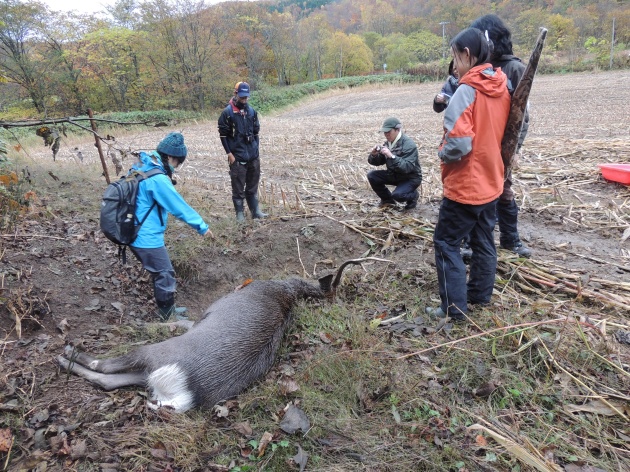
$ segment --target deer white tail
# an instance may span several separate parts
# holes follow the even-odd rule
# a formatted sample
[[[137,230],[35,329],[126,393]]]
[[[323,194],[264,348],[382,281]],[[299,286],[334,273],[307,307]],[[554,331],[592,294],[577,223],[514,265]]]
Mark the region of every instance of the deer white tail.
[[[147,378],[147,385],[152,393],[150,407],[157,409],[164,406],[173,408],[177,412],[184,412],[194,406],[194,396],[192,391],[188,388],[187,375],[177,364],[169,364],[151,372]]]

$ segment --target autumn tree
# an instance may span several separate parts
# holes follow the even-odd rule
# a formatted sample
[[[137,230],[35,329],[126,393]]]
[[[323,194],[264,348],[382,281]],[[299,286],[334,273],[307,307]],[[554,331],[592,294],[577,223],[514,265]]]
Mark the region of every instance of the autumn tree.
[[[80,80],[82,75],[81,58],[76,54],[78,46],[81,42],[82,37],[88,33],[93,25],[89,18],[63,13],[58,13],[50,16],[41,29],[43,53],[51,62],[52,66],[49,70],[48,79],[59,104],[59,111],[65,114],[78,114],[85,113],[88,101],[85,91],[80,85]]]
[[[153,71],[164,93],[173,95],[178,106],[186,109],[201,110],[205,109],[210,84],[214,82],[223,82],[225,78],[222,69],[223,56],[221,53],[223,40],[230,29],[230,25],[218,20],[216,10],[206,8],[203,1],[193,0],[153,0],[142,4],[143,20],[143,28],[149,34],[152,47],[147,53],[153,67]]]
[[[235,27],[223,43],[224,61],[223,68],[230,76],[229,83],[234,83],[238,80],[247,79],[253,87],[264,82],[266,76],[273,74],[273,53],[269,50],[264,33],[264,25],[256,5],[234,3],[223,8],[220,21],[227,22]],[[225,87],[230,86],[225,83]]]
[[[324,67],[324,58],[326,50],[326,39],[332,35],[332,29],[327,23],[323,14],[316,14],[303,19],[300,23],[300,36],[301,44],[304,54],[304,66],[306,69],[305,79],[315,80],[323,79]]]
[[[447,48],[447,45],[442,37],[429,31],[423,30],[408,35],[407,39],[408,49],[414,53],[416,62],[428,62],[439,59],[444,55]]]
[[[549,32],[546,39],[546,46],[550,49],[556,51],[567,51],[576,45],[578,38],[578,33],[572,19],[564,17],[558,14],[549,15],[546,26]]]
[[[23,3],[17,0],[0,0],[0,65],[3,75],[10,81],[19,85],[26,91],[38,113],[45,113],[47,109],[46,97],[47,99],[46,75],[48,63],[41,54],[41,45],[38,33],[47,15],[47,10],[44,4],[34,1]]]
[[[366,74],[373,70],[372,52],[359,35],[353,34],[347,35],[341,32],[335,32],[326,42],[326,51],[325,58],[326,62],[324,70],[335,75],[337,77]]]
[[[82,68],[85,80],[94,82],[88,87],[94,99],[98,96],[98,108],[126,111],[135,108],[145,108],[138,98],[141,93],[141,78],[140,59],[142,52],[140,48],[144,34],[124,28],[103,28],[86,35],[82,41],[81,56],[83,61]],[[101,84],[100,92],[96,84]],[[136,97],[131,96],[135,92]]]
[[[395,16],[395,10],[390,4],[383,0],[377,0],[362,2],[360,6],[362,29],[365,31],[372,31],[384,36],[392,32],[392,26]]]
[[[139,6],[138,0],[117,0],[113,5],[104,7],[107,12],[108,12],[112,19],[113,24],[118,27],[130,29],[134,29],[138,24],[138,17],[137,13]]]
[[[540,27],[548,27],[548,20],[549,16],[547,12],[540,8],[535,8],[522,11],[516,19],[513,30],[514,40],[519,46],[529,52],[533,48],[539,33]]]
[[[291,82],[291,74],[295,72],[295,66],[293,46],[295,46],[296,38],[294,26],[295,22],[290,13],[283,13],[273,12],[266,16],[263,28],[263,32],[268,46],[273,53],[273,61],[276,72],[278,85],[289,85]]]

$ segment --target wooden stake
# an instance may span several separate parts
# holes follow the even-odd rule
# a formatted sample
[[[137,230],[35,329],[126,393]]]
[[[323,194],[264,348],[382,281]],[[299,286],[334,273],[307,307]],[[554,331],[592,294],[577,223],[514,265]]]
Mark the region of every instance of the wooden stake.
[[[108,185],[110,184],[110,180],[108,171],[106,163],[104,157],[99,137],[97,135],[97,129],[95,121],[93,119],[93,113],[91,107],[87,111],[91,126],[92,130],[95,134],[94,137],[95,141],[95,145],[98,151],[99,155],[102,165],[105,178]]]

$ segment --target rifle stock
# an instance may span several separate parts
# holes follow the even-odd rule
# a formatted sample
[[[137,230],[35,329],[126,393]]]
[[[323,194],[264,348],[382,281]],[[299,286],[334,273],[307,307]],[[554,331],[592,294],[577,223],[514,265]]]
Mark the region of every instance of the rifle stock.
[[[521,130],[529,97],[547,33],[547,29],[541,27],[536,43],[524,72],[512,96],[509,115],[501,145],[501,153],[506,175],[511,167],[514,155],[516,151]]]

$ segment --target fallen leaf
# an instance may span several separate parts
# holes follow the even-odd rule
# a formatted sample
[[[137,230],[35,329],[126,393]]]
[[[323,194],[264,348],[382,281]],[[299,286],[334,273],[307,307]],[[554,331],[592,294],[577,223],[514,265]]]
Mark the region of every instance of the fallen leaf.
[[[629,227],[625,229],[621,239],[621,243],[623,244],[630,236],[630,227]]]
[[[248,422],[247,420],[246,422],[242,422],[234,424],[233,429],[238,432],[244,436],[249,437],[253,434],[253,431],[251,427]]]
[[[165,449],[155,448],[151,450],[151,454],[154,458],[158,459],[162,459],[162,460],[167,458],[167,452]]]
[[[9,427],[5,429],[0,429],[0,452],[7,452],[11,449],[13,442],[13,436]]]
[[[279,426],[284,431],[289,434],[293,434],[299,430],[305,433],[310,429],[310,421],[304,412],[300,409],[292,404],[288,408]]]
[[[594,400],[581,405],[571,404],[565,405],[565,409],[570,413],[582,412],[599,414],[606,416],[614,416],[621,413],[624,413],[625,406],[611,401],[607,404],[600,400]]]
[[[291,458],[300,468],[300,472],[304,471],[309,457],[307,453],[303,451],[303,450],[299,444],[297,444],[298,449],[298,453],[294,456]]]
[[[292,379],[282,379],[278,381],[278,385],[280,386],[280,390],[283,395],[285,395],[298,391],[300,388],[296,381]]]
[[[568,464],[564,466],[564,471],[567,472],[606,472],[605,470],[588,465],[582,465]]]
[[[475,441],[477,445],[481,447],[485,447],[488,445],[487,441],[484,436],[480,435],[478,435],[475,437]]]
[[[86,440],[82,440],[76,439],[78,440],[73,441],[70,451],[70,457],[75,460],[86,456],[87,447]]]
[[[400,424],[400,413],[398,413],[398,410],[397,410],[395,405],[392,405],[392,415],[394,418],[394,422],[395,420],[396,424]]]
[[[229,414],[229,410],[226,406],[216,405],[214,408],[215,414],[216,412],[217,417],[222,418],[227,418]]]
[[[100,303],[100,299],[99,300],[98,298],[90,300],[90,305],[84,308],[87,311],[95,311],[100,309],[101,308]]]
[[[319,339],[321,339],[323,343],[330,344],[332,341],[333,343],[333,336],[328,333],[324,333],[323,331],[319,333]]]
[[[473,390],[473,395],[483,398],[489,397],[496,389],[498,387],[491,381],[481,386],[478,388]]]
[[[118,302],[112,302],[111,305],[117,310],[121,313],[123,313],[124,309],[124,305],[122,303]]]
[[[63,318],[57,325],[57,329],[63,334],[65,334],[68,328],[68,323],[67,319]]]
[[[272,434],[268,432],[264,432],[258,445],[258,457],[262,457],[263,456],[266,449],[267,445],[271,442],[273,438]]]

